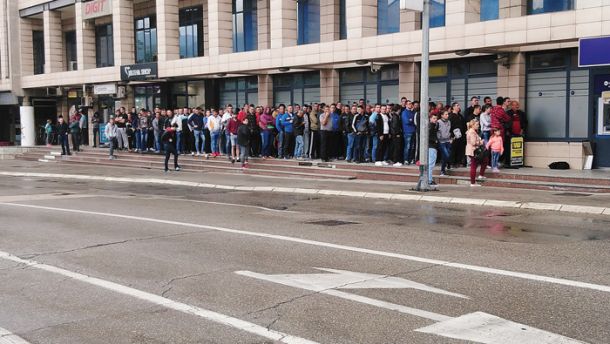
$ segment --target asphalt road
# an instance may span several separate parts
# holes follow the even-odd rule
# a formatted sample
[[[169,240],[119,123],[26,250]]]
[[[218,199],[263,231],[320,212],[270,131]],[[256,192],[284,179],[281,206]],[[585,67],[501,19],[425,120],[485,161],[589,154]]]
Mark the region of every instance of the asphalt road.
[[[0,177],[0,327],[30,343],[468,343],[610,343],[610,217],[472,207],[315,196],[210,190],[179,187],[25,178]],[[11,338],[0,330],[0,343]]]

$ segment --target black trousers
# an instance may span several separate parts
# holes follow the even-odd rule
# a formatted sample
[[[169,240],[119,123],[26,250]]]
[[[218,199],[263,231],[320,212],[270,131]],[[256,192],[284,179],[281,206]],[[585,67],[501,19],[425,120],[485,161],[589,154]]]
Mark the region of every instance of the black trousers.
[[[324,161],[328,161],[329,159],[329,151],[333,132],[321,130],[319,133],[320,133],[320,158]]]
[[[283,154],[284,158],[289,158],[293,156],[294,154],[294,150],[295,142],[294,133],[290,132],[291,133],[283,132],[283,137],[282,146]]]
[[[391,160],[396,163],[399,162],[403,163],[404,157],[404,144],[403,137],[400,135],[393,137],[391,142],[392,144],[392,152],[393,152]]]
[[[309,149],[311,159],[316,159],[320,157],[320,131],[311,131],[310,134],[310,142],[309,140],[310,147],[310,151]]]
[[[169,143],[164,143],[165,157],[165,170],[166,172],[169,168],[168,169],[168,164],[170,157],[172,153],[174,157],[174,168],[178,168],[178,155],[177,153],[175,144],[172,142]]]
[[[381,135],[379,138],[379,144],[378,142],[376,157],[377,161],[385,161],[385,157],[388,150],[390,140],[389,135]]]

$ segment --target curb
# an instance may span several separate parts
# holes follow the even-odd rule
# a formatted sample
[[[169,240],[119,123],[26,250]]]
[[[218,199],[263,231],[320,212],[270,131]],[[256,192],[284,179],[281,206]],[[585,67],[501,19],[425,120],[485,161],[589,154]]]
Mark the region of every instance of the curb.
[[[0,171],[0,175],[16,177],[32,177],[89,180],[113,182],[172,185],[225,190],[283,193],[296,194],[313,194],[348,197],[406,201],[418,201],[434,203],[465,205],[483,205],[492,207],[549,211],[610,216],[610,208],[602,207],[573,205],[550,203],[526,202],[495,200],[452,197],[425,196],[421,195],[346,191],[279,187],[257,186],[243,186],[217,185],[202,183],[149,178],[134,178],[98,176],[67,174],[12,172],[4,172]]]

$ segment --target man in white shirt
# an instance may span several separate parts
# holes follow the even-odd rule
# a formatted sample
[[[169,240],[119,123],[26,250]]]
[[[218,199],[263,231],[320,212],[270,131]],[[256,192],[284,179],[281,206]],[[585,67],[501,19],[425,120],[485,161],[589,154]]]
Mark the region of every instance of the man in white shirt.
[[[232,118],[233,114],[233,108],[231,104],[229,104],[225,107],[225,111],[221,119],[222,128],[224,135],[225,141],[225,145],[223,146],[225,149],[226,155],[227,153],[230,157],[231,151],[231,145],[230,134],[226,129],[227,126],[230,119]]]

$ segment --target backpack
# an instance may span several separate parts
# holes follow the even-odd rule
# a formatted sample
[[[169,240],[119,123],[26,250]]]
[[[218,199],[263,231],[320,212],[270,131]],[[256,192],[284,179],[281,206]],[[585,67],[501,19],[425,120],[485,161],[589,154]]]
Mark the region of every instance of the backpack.
[[[564,161],[560,161],[558,162],[554,162],[548,165],[550,169],[559,170],[566,170],[570,169],[570,165],[566,162]]]

